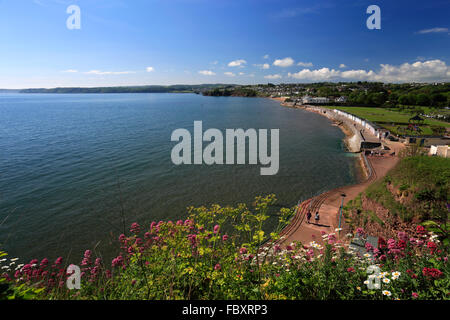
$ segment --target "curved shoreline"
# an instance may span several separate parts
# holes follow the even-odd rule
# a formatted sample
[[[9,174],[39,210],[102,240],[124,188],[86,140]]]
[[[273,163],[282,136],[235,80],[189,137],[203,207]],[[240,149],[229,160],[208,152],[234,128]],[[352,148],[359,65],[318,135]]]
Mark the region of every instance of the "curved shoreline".
[[[398,151],[403,148],[403,144],[387,141],[382,141],[387,145],[395,152],[396,156],[383,156],[375,157],[362,154],[358,157],[366,176],[365,180],[361,182],[336,188],[304,201],[298,205],[295,215],[280,233],[281,239],[275,243],[285,246],[295,241],[299,241],[303,244],[308,243],[315,238],[319,243],[322,239],[321,232],[332,233],[339,225],[339,213],[341,206],[354,199],[357,195],[365,190],[369,185],[385,176],[389,170],[393,168],[399,160],[398,156]],[[355,136],[352,130],[347,127],[344,122],[338,124],[323,113],[307,108],[300,108],[310,112],[314,112],[326,117],[342,130],[345,135],[344,143],[346,144],[350,152],[361,152],[355,150],[355,144],[352,140]],[[308,211],[312,213],[319,212],[320,219],[320,223],[304,223],[305,218]],[[280,101],[282,106],[285,98],[269,98],[273,100]],[[345,223],[342,219],[339,227],[344,227]],[[342,194],[347,195],[342,198]]]

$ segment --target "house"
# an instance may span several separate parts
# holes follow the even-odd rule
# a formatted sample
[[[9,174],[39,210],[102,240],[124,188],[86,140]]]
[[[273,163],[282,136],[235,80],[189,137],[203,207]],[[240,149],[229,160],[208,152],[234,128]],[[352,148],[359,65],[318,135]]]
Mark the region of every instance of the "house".
[[[347,97],[343,96],[341,96],[337,98],[336,97],[335,102],[339,103],[343,103],[347,102]]]

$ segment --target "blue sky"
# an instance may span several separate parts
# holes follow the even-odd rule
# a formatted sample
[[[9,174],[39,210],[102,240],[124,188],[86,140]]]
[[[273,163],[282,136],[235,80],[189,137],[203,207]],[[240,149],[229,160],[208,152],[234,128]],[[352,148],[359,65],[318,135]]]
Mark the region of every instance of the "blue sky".
[[[40,87],[220,83],[264,83],[368,80],[393,82],[416,81],[450,81],[450,1],[378,1],[348,0],[334,1],[309,0],[295,1],[267,0],[11,0],[0,0],[0,88],[17,88]],[[367,6],[377,4],[381,9],[381,30],[369,30],[366,26]],[[69,30],[66,26],[67,15],[66,10],[69,5],[78,5],[81,13],[81,29]]]

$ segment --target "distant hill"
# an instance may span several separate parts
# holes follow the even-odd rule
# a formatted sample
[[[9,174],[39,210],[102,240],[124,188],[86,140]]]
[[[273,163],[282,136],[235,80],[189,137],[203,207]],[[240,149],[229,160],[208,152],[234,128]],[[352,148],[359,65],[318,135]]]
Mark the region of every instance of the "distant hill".
[[[16,89],[0,89],[0,93],[17,93],[21,90]]]
[[[199,93],[205,90],[209,90],[215,88],[232,87],[236,85],[214,84],[200,84],[198,85],[176,85],[164,86],[160,85],[138,86],[103,87],[92,87],[88,88],[84,87],[63,87],[46,89],[46,88],[23,89],[16,91],[22,93],[92,93],[175,93],[179,92],[194,93],[192,92]]]

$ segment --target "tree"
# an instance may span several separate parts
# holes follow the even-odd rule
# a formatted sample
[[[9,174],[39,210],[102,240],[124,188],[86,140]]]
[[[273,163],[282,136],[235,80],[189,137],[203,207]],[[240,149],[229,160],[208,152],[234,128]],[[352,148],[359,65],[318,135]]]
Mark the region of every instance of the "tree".
[[[406,94],[402,95],[398,98],[398,102],[403,105],[410,105],[411,103],[409,95],[404,95]]]
[[[423,106],[429,106],[431,104],[431,100],[429,96],[423,93],[416,95],[416,105]]]
[[[431,100],[432,98],[432,102],[433,106],[440,106],[444,104],[447,100],[447,99],[444,95],[440,93],[435,93],[437,94],[433,94]]]

